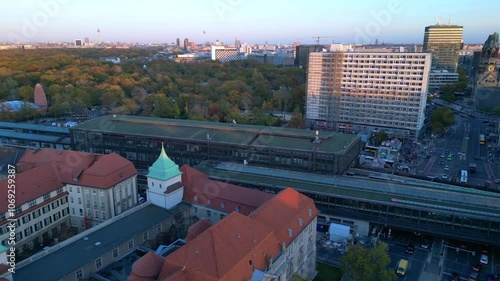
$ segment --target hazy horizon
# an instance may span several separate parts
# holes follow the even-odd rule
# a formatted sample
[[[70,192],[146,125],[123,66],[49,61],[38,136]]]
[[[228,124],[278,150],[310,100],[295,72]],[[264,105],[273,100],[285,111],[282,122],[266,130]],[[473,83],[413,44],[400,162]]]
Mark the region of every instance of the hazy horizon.
[[[425,26],[436,24],[453,24],[464,26],[463,39],[466,44],[484,43],[489,34],[500,31],[496,11],[500,10],[500,2],[480,2],[443,0],[438,3],[428,0],[418,2],[405,0],[372,1],[364,0],[342,4],[326,0],[320,0],[313,4],[309,2],[228,0],[187,0],[178,2],[170,1],[142,0],[119,0],[78,2],[74,0],[27,0],[16,2],[10,2],[5,14],[0,20],[0,42],[42,43],[53,42],[70,42],[88,37],[91,42],[162,43],[175,42],[177,37],[182,41],[187,37],[190,42],[201,43],[218,40],[230,45],[237,38],[243,43],[289,44],[298,41],[304,44],[315,43],[314,37],[321,36],[320,44],[339,43],[374,43],[378,39],[378,43],[422,44]]]

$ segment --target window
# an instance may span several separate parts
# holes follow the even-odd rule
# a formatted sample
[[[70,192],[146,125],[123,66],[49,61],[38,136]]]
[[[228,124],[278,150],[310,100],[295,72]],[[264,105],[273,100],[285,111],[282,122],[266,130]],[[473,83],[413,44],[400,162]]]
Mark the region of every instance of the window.
[[[50,211],[50,207],[51,206],[47,205],[42,208],[43,214],[44,214]]]
[[[56,221],[61,218],[60,212],[58,212],[53,215],[54,221]]]
[[[81,198],[79,196],[78,200],[78,204],[82,204]]]
[[[80,193],[80,187],[77,187],[77,193]]]
[[[48,217],[44,219],[44,223],[46,227],[47,226],[52,223],[52,217]]]
[[[59,201],[58,200],[53,202],[52,202],[51,206],[52,204],[52,209],[54,209],[58,207],[59,205]]]
[[[99,211],[95,210],[94,212],[94,216],[95,218],[99,218]]]
[[[83,216],[83,209],[79,209],[80,216]]]
[[[207,217],[211,217],[211,211],[207,210]]]
[[[34,225],[35,227],[35,231],[41,230],[42,228],[42,222],[41,221],[39,222]]]
[[[133,248],[134,247],[134,243],[133,240],[130,240],[128,244],[128,248],[129,250]]]
[[[73,203],[74,203],[74,201],[73,197],[70,197],[70,202]]]
[[[100,269],[98,268],[102,267],[102,259],[100,258],[98,259],[97,259],[95,263],[96,265],[96,269]]]
[[[211,199],[208,199],[208,203],[210,206],[211,202]]]
[[[83,271],[82,269],[78,269],[76,272],[76,279],[79,280],[83,279]]]
[[[193,210],[194,214],[197,214],[198,209],[196,208],[198,207],[194,207]]]
[[[24,230],[24,233],[25,237],[26,237],[32,234],[33,230],[31,226],[29,227]]]
[[[63,192],[63,188],[60,188],[56,190],[57,194],[61,194]]]
[[[49,200],[51,197],[50,193],[46,194],[43,196],[44,201]]]
[[[25,223],[29,222],[31,219],[30,214],[27,215],[22,217],[22,222]]]
[[[143,239],[145,242],[148,238],[148,232],[145,232],[143,235]]]
[[[69,191],[72,192],[72,186],[69,186]]]
[[[75,208],[72,208],[72,214],[75,215]]]
[[[29,207],[30,208],[36,205],[36,200],[33,200],[28,203]]]
[[[113,259],[117,259],[118,257],[118,249],[114,249],[112,253],[113,257]]]
[[[106,212],[104,211],[102,211],[102,216],[101,217],[102,219],[106,219]]]
[[[224,214],[220,214],[220,220],[221,220],[226,216]]]

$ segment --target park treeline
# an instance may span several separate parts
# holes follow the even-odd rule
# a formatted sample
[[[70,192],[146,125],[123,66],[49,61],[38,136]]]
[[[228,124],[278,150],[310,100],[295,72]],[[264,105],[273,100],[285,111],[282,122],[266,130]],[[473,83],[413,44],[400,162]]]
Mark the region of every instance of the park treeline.
[[[234,120],[240,123],[263,125],[281,125],[281,120],[264,112],[278,111],[294,112],[291,127],[303,127],[304,123],[302,117],[305,101],[305,70],[293,67],[282,68],[249,60],[244,60],[221,63],[217,61],[202,61],[191,63],[178,63],[154,56],[162,49],[130,48],[132,49],[38,49],[4,50],[0,51],[0,101],[19,100],[33,103],[35,86],[38,82],[43,86],[49,104],[47,116],[81,115],[91,108],[98,108],[114,114],[121,114],[227,122]],[[26,116],[36,115],[31,108],[23,108],[19,114],[13,115],[3,111],[1,119],[22,119]],[[119,57],[122,63],[114,64],[101,59],[108,57]]]

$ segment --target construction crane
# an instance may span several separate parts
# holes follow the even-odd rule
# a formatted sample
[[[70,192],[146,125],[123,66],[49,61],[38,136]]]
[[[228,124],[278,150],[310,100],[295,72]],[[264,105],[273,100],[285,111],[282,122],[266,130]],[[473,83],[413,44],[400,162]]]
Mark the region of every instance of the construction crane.
[[[314,36],[316,37],[311,37],[315,39],[314,41],[319,45],[320,45],[320,39],[323,38],[333,38],[337,36]]]

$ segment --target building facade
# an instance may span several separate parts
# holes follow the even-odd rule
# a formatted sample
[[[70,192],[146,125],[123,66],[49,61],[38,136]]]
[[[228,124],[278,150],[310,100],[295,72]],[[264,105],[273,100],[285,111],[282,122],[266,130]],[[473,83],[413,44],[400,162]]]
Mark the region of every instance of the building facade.
[[[425,31],[423,45],[423,52],[428,52],[432,53],[432,68],[438,70],[446,70],[450,72],[456,72],[457,70],[459,58],[459,53],[463,46],[462,34],[463,32],[463,26],[440,24],[425,27]]]
[[[68,195],[67,203],[71,218],[70,223],[72,227],[77,227],[80,231],[92,227],[137,205],[137,171],[131,162],[116,154],[102,155],[72,151],[66,151],[47,148],[45,149],[27,150],[18,163],[18,169],[21,174],[47,167],[55,168],[54,182],[47,185],[54,190],[59,186],[63,186]]]
[[[430,74],[429,75],[429,91],[431,91],[436,90],[445,85],[449,84],[453,84],[457,82],[459,78],[459,74],[455,72],[449,72],[446,70],[431,70]]]
[[[211,59],[214,60],[218,60],[223,63],[234,60],[238,60],[241,59],[237,48],[230,48],[222,46],[212,46],[211,51]]]
[[[370,133],[382,130],[393,136],[403,138],[417,138],[424,124],[424,111],[426,104],[431,58],[430,54],[420,53],[323,52],[314,52],[310,54],[307,87],[306,110],[306,118],[318,128],[349,133],[365,132]]]

